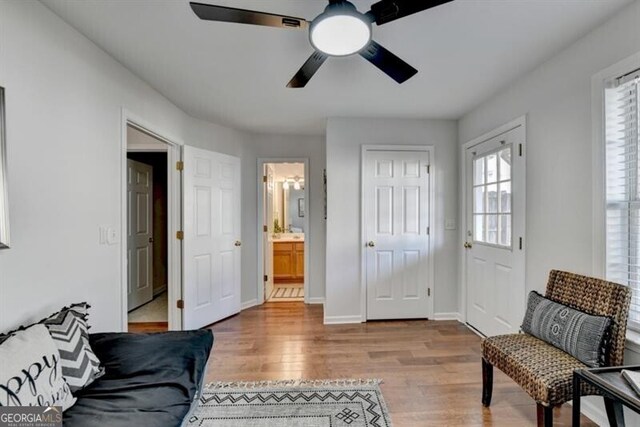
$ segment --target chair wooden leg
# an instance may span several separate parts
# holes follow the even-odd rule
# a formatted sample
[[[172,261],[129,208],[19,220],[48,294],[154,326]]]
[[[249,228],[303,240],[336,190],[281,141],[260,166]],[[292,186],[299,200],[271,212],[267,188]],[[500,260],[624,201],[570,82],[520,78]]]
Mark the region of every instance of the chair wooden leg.
[[[491,402],[492,397],[493,381],[493,365],[488,362],[482,357],[482,374],[483,384],[482,399],[482,403],[485,407],[489,407]]]
[[[545,406],[540,403],[537,403],[537,423],[538,427],[553,427],[553,406]]]
[[[615,401],[604,396],[604,401],[609,424],[612,427],[625,427],[625,424],[623,410],[623,405],[619,401]]]

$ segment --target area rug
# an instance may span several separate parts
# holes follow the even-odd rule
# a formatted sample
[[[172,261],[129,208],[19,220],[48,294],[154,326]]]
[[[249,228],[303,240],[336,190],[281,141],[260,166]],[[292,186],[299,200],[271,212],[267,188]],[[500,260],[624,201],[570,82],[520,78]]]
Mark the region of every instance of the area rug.
[[[341,427],[391,427],[391,422],[379,386],[380,380],[373,379],[357,380],[305,380],[221,383],[213,383],[204,387],[199,404],[188,421],[188,426],[209,427],[217,426],[234,427]]]
[[[289,301],[304,300],[304,289],[303,285],[294,286],[280,285],[276,285],[268,299],[269,300]]]

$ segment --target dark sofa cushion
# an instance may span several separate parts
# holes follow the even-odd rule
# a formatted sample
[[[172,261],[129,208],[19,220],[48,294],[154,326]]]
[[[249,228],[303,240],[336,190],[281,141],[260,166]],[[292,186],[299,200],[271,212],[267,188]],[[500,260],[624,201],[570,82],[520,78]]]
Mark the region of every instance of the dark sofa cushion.
[[[180,426],[184,418],[188,414],[203,380],[207,362],[213,343],[213,336],[210,330],[191,331],[150,334],[102,333],[90,335],[90,345],[105,367],[105,375],[75,395],[79,399],[72,408],[65,412],[63,420],[65,427],[130,427]]]

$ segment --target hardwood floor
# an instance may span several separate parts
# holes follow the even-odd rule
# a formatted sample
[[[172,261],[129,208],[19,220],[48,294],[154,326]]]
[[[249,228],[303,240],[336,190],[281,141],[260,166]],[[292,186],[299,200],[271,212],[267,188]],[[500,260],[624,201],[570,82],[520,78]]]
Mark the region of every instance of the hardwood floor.
[[[128,332],[135,333],[143,333],[162,332],[168,330],[168,322],[132,322],[128,324]]]
[[[207,381],[353,378],[380,378],[385,381],[381,386],[394,426],[536,426],[536,408],[534,402],[510,379],[495,368],[492,407],[486,410],[481,403],[481,381],[480,338],[463,325],[455,321],[380,321],[351,325],[323,325],[323,306],[279,302],[252,308],[210,327],[214,331],[215,341],[208,369]],[[554,413],[554,426],[571,426],[571,407],[566,405]],[[582,426],[596,426],[584,417]]]

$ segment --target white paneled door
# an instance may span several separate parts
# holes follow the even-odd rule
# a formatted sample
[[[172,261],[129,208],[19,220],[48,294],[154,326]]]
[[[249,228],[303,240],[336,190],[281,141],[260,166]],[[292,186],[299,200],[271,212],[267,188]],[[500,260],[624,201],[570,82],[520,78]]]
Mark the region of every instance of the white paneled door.
[[[465,151],[466,185],[466,237],[465,242],[466,302],[467,322],[476,329],[487,336],[517,332],[522,321],[525,307],[525,267],[524,244],[525,187],[524,130],[522,125],[512,129],[470,147]]]
[[[191,147],[185,145],[183,153],[184,164],[183,177],[184,240],[183,245],[184,263],[183,298],[184,302],[183,315],[183,329],[196,329],[213,323],[239,312],[241,307],[240,297],[241,287],[241,211],[240,158]]]
[[[387,319],[426,318],[429,314],[429,234],[430,196],[429,176],[430,160],[428,151],[391,151],[379,149],[368,149],[364,151],[363,172],[363,195],[364,245],[366,269],[366,306],[367,319]]]
[[[148,165],[128,159],[127,164],[127,246],[128,250],[127,257],[128,278],[127,299],[127,307],[130,311],[152,300],[153,296],[152,233],[152,204],[153,168]]]

